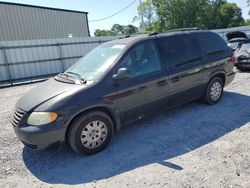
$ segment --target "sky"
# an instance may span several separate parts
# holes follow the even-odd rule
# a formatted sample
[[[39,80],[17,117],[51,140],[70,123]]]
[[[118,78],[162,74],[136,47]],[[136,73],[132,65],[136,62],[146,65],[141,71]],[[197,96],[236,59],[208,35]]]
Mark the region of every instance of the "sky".
[[[128,25],[128,24],[139,25],[135,21],[133,24],[133,19],[137,14],[137,8],[139,4],[140,0],[138,0],[127,9],[112,18],[97,22],[91,22],[91,20],[101,19],[111,15],[122,9],[127,6],[135,0],[0,0],[3,2],[9,2],[26,4],[33,5],[49,7],[66,9],[82,11],[88,12],[89,27],[91,35],[93,36],[95,29],[111,29],[113,24]],[[228,0],[228,2],[232,2],[237,4],[242,9],[244,19],[249,19],[250,17],[248,14],[250,7],[247,6],[246,0]]]

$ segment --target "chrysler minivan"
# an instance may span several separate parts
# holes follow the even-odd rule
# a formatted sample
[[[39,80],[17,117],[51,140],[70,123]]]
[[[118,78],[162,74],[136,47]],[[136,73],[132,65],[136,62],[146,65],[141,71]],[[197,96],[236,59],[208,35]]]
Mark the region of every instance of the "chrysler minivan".
[[[77,154],[94,154],[104,149],[108,144],[113,136],[122,126],[143,118],[191,101],[199,99],[210,105],[216,104],[222,97],[224,87],[234,79],[233,64],[230,58],[232,51],[218,34],[208,31],[192,29],[170,31],[163,34],[155,34],[123,38],[102,44],[80,59],[66,71],[46,81],[30,91],[20,98],[16,105],[12,123],[16,134],[23,144],[34,149],[42,149],[63,146],[66,141]]]

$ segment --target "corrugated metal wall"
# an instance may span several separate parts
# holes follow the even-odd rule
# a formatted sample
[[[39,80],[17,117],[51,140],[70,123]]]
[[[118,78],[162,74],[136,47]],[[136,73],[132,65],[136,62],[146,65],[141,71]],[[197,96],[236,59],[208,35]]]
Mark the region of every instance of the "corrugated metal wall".
[[[0,41],[0,86],[9,85],[20,82],[32,80],[56,74],[65,70],[74,63],[81,57],[94,48],[104,42],[105,42],[119,38],[117,37],[86,37],[82,38],[74,38],[58,39],[36,40],[14,41]]]
[[[9,3],[0,2],[0,41],[23,40],[41,39],[45,39],[66,38],[70,33],[75,37],[85,37],[89,36],[89,30],[88,26],[87,13],[74,11],[70,11],[57,9],[43,8],[32,6],[27,6]]]

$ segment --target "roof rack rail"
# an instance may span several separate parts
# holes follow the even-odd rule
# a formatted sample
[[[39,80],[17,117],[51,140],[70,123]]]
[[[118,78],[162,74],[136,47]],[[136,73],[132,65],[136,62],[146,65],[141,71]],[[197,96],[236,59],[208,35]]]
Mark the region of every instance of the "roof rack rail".
[[[149,33],[148,36],[158,35],[160,33],[154,32],[153,33]]]
[[[117,38],[120,39],[129,38],[130,36],[131,35],[127,35]]]
[[[170,32],[183,31],[188,31],[201,30],[200,28],[195,27],[193,28],[182,28],[169,30],[166,32]]]

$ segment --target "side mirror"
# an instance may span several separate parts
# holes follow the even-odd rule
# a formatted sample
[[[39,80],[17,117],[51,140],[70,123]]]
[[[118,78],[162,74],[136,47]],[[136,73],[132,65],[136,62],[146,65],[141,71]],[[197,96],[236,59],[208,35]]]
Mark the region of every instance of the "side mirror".
[[[128,69],[126,68],[120,68],[117,73],[113,75],[113,78],[115,81],[120,80],[127,79],[131,77],[131,76]]]

